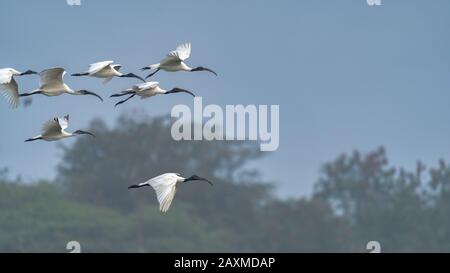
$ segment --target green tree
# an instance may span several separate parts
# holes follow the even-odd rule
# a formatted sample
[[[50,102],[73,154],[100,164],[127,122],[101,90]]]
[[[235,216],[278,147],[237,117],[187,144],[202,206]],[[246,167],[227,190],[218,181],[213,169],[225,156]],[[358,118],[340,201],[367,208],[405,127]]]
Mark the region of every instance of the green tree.
[[[351,156],[342,155],[335,161],[324,166],[322,177],[317,184],[315,190],[315,197],[328,203],[333,209],[336,215],[340,216],[352,226],[352,236],[346,244],[348,251],[358,251],[367,242],[373,240],[381,241],[384,251],[400,252],[413,251],[423,251],[423,247],[432,234],[427,233],[428,229],[421,226],[429,221],[426,203],[422,192],[424,188],[421,178],[424,168],[422,164],[418,162],[416,172],[409,172],[389,166],[384,149],[381,148],[364,156],[355,151]]]

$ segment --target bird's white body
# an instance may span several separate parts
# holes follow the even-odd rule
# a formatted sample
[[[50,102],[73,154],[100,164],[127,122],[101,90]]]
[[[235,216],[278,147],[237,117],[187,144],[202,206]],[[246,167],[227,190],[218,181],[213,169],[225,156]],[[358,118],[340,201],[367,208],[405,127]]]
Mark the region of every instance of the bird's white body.
[[[40,139],[48,141],[55,141],[70,137],[75,135],[71,133],[66,132],[65,129],[68,128],[68,124],[69,120],[68,116],[67,116],[63,118],[57,118],[47,121],[43,126],[41,135],[34,137],[34,139]]]
[[[18,96],[28,96],[38,94],[42,94],[50,97],[57,96],[64,94],[77,95],[92,95],[98,98],[103,101],[103,99],[98,95],[92,92],[85,90],[74,90],[70,88],[67,84],[65,84],[63,79],[66,72],[64,68],[56,67],[57,68],[52,68],[44,70],[39,73],[40,79],[40,87],[30,93],[23,93]]]
[[[52,68],[44,70],[39,73],[40,77],[40,86],[38,90],[36,90],[47,96],[58,96],[65,93],[76,95],[75,91],[68,86],[68,85],[64,83],[63,78],[66,72],[63,68],[55,67],[57,68]]]
[[[72,133],[65,131],[68,127],[69,123],[69,114],[64,117],[60,118],[55,118],[46,122],[43,126],[41,134],[35,137],[25,140],[25,142],[36,141],[36,140],[55,141],[70,137],[86,134],[93,136],[93,134],[82,130],[78,130]]]
[[[89,65],[88,74],[88,76],[105,79],[103,83],[107,83],[115,77],[119,77],[123,75],[122,73],[116,70],[122,66],[119,64],[114,64],[114,61],[110,60],[112,61],[106,61],[94,63]]]
[[[175,50],[168,53],[166,57],[159,62],[161,63],[154,64],[149,66],[150,69],[159,69],[170,72],[183,71],[190,71],[193,69],[187,65],[184,61],[190,57],[191,53],[191,43],[185,43],[178,46]]]
[[[132,73],[124,74],[119,71],[122,65],[118,64],[114,64],[114,61],[104,61],[90,64],[87,72],[81,73],[72,74],[72,76],[86,76],[104,79],[103,83],[105,84],[112,80],[115,77],[132,78],[136,78],[144,82],[144,79]]]
[[[186,179],[175,173],[166,173],[159,176],[153,178],[143,183],[138,184],[138,186],[143,186],[148,185],[152,187],[155,191],[157,196],[157,199],[160,205],[160,211],[165,212],[168,210],[172,202],[176,192],[176,188],[178,184],[183,182]]]
[[[0,69],[0,91],[4,96],[8,102],[13,108],[17,108],[17,107],[19,103],[19,94],[18,85],[15,79],[14,80],[14,76],[18,76],[22,73],[12,68],[3,68],[5,69]]]
[[[162,70],[169,72],[186,71],[191,71],[192,68],[182,61],[169,61],[171,62],[160,63],[158,67],[159,68]]]
[[[147,98],[160,94],[164,94],[168,91],[163,89],[159,86],[159,82],[153,82],[155,81],[151,82],[148,82],[140,84],[135,85],[131,88],[128,89],[124,92],[132,91],[136,92],[136,95],[140,96],[142,100],[143,99]]]
[[[184,89],[178,88],[174,88],[170,90],[166,90],[160,87],[158,82],[152,81],[154,82],[146,82],[132,86],[132,87],[125,90],[118,94],[113,95],[110,97],[119,97],[127,95],[131,95],[126,99],[118,102],[115,106],[123,103],[136,96],[138,96],[144,99],[163,94],[169,94],[182,92],[187,93],[195,97],[195,95],[190,91]]]

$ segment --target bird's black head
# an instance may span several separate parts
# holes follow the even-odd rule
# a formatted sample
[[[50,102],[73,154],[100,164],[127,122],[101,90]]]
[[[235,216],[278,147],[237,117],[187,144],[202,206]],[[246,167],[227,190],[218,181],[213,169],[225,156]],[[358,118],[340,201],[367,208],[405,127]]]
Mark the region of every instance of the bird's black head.
[[[135,78],[140,80],[144,82],[146,82],[143,78],[139,76],[132,73],[128,73],[128,74],[121,75],[120,77]]]
[[[196,175],[192,175],[191,177],[187,178],[182,182],[184,183],[190,181],[204,181],[208,183],[209,183],[212,187],[213,183],[207,179],[201,177]]]
[[[210,69],[205,67],[200,66],[192,69],[191,68],[191,72],[202,71],[207,71],[213,73],[216,77],[217,75],[217,73]]]
[[[89,132],[81,130],[78,130],[74,132],[73,135],[89,135],[93,137],[95,137],[95,135]]]
[[[81,95],[90,95],[94,96],[98,98],[102,101],[103,101],[102,97],[93,92],[86,90],[80,90],[76,92]]]
[[[34,74],[38,74],[40,73],[30,70],[28,70],[20,74],[20,76],[29,75]]]

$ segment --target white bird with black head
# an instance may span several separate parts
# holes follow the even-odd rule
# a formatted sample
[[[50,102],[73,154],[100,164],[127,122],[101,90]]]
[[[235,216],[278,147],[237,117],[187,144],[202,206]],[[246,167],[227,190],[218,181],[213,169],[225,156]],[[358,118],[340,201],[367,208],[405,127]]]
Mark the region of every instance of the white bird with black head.
[[[19,88],[17,83],[14,77],[17,76],[21,76],[33,74],[39,74],[31,70],[27,70],[26,72],[20,72],[15,69],[11,68],[4,68],[0,70],[0,92],[6,99],[12,108],[17,108],[19,104]]]
[[[174,198],[177,188],[180,184],[185,183],[191,181],[203,181],[213,185],[211,181],[196,175],[193,175],[188,178],[183,178],[180,174],[176,173],[166,173],[139,184],[127,187],[130,189],[135,188],[139,188],[147,186],[151,186],[155,190],[158,201],[160,205],[160,212],[167,212]]]
[[[140,70],[151,70],[156,69],[155,71],[147,76],[146,79],[152,76],[158,72],[158,71],[163,70],[169,72],[185,71],[190,72],[203,71],[207,71],[212,73],[217,76],[217,73],[210,69],[205,67],[199,66],[195,68],[189,67],[184,61],[190,57],[191,53],[191,43],[184,43],[179,45],[176,49],[167,54],[167,56],[158,63],[147,66]]]
[[[105,84],[112,80],[114,77],[131,78],[135,78],[145,82],[143,78],[132,73],[124,74],[118,71],[121,69],[122,65],[118,64],[114,64],[114,61],[106,61],[90,64],[87,72],[73,74],[70,76],[86,76],[100,78],[104,79],[103,83]]]
[[[43,126],[41,134],[35,137],[25,140],[25,142],[29,142],[38,140],[51,141],[55,141],[71,137],[82,135],[86,135],[95,136],[91,133],[86,131],[78,130],[72,133],[64,131],[68,128],[69,122],[69,114],[61,118],[55,118],[46,122]]]
[[[170,90],[166,90],[161,88],[158,82],[144,82],[146,83],[137,84],[130,88],[125,90],[120,93],[111,95],[110,97],[119,97],[127,95],[131,95],[126,99],[118,102],[114,105],[117,106],[127,101],[135,96],[139,96],[143,99],[149,98],[158,95],[163,95],[177,93],[186,93],[194,97],[196,96],[190,91],[185,89],[178,88],[174,88]]]
[[[40,77],[40,87],[36,90],[29,93],[20,94],[20,96],[29,96],[37,94],[41,94],[49,97],[63,95],[61,94],[80,95],[91,95],[96,97],[103,101],[101,97],[95,93],[91,92],[87,90],[74,90],[70,88],[66,83],[65,85],[63,78],[66,73],[65,69],[60,67],[56,67],[54,68],[46,69],[39,73]]]

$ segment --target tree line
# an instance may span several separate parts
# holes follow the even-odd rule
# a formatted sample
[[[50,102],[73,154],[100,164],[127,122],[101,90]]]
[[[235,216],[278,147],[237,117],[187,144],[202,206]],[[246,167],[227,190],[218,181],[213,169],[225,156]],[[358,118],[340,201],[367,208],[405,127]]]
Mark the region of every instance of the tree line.
[[[24,181],[10,177],[6,169],[0,170],[0,252],[66,252],[65,246],[68,241],[79,241],[84,252],[366,252],[367,241],[379,241],[383,252],[450,252],[450,167],[442,159],[436,167],[427,167],[418,161],[415,171],[390,166],[385,149],[381,147],[368,153],[354,152],[342,155],[323,165],[311,196],[284,199],[274,194],[275,183],[266,182],[257,169],[248,168],[248,163],[256,162],[263,156],[257,143],[200,141],[178,142],[170,139],[170,119],[166,117],[137,117],[122,115],[111,129],[101,120],[93,120],[89,129],[98,137],[94,140],[87,138],[79,138],[71,145],[62,147],[62,156],[55,181]],[[154,191],[150,190],[128,191],[127,186],[166,172],[177,172],[190,175],[195,173],[208,178],[216,183],[212,188],[199,183],[180,188],[169,212],[165,214],[159,213]]]

